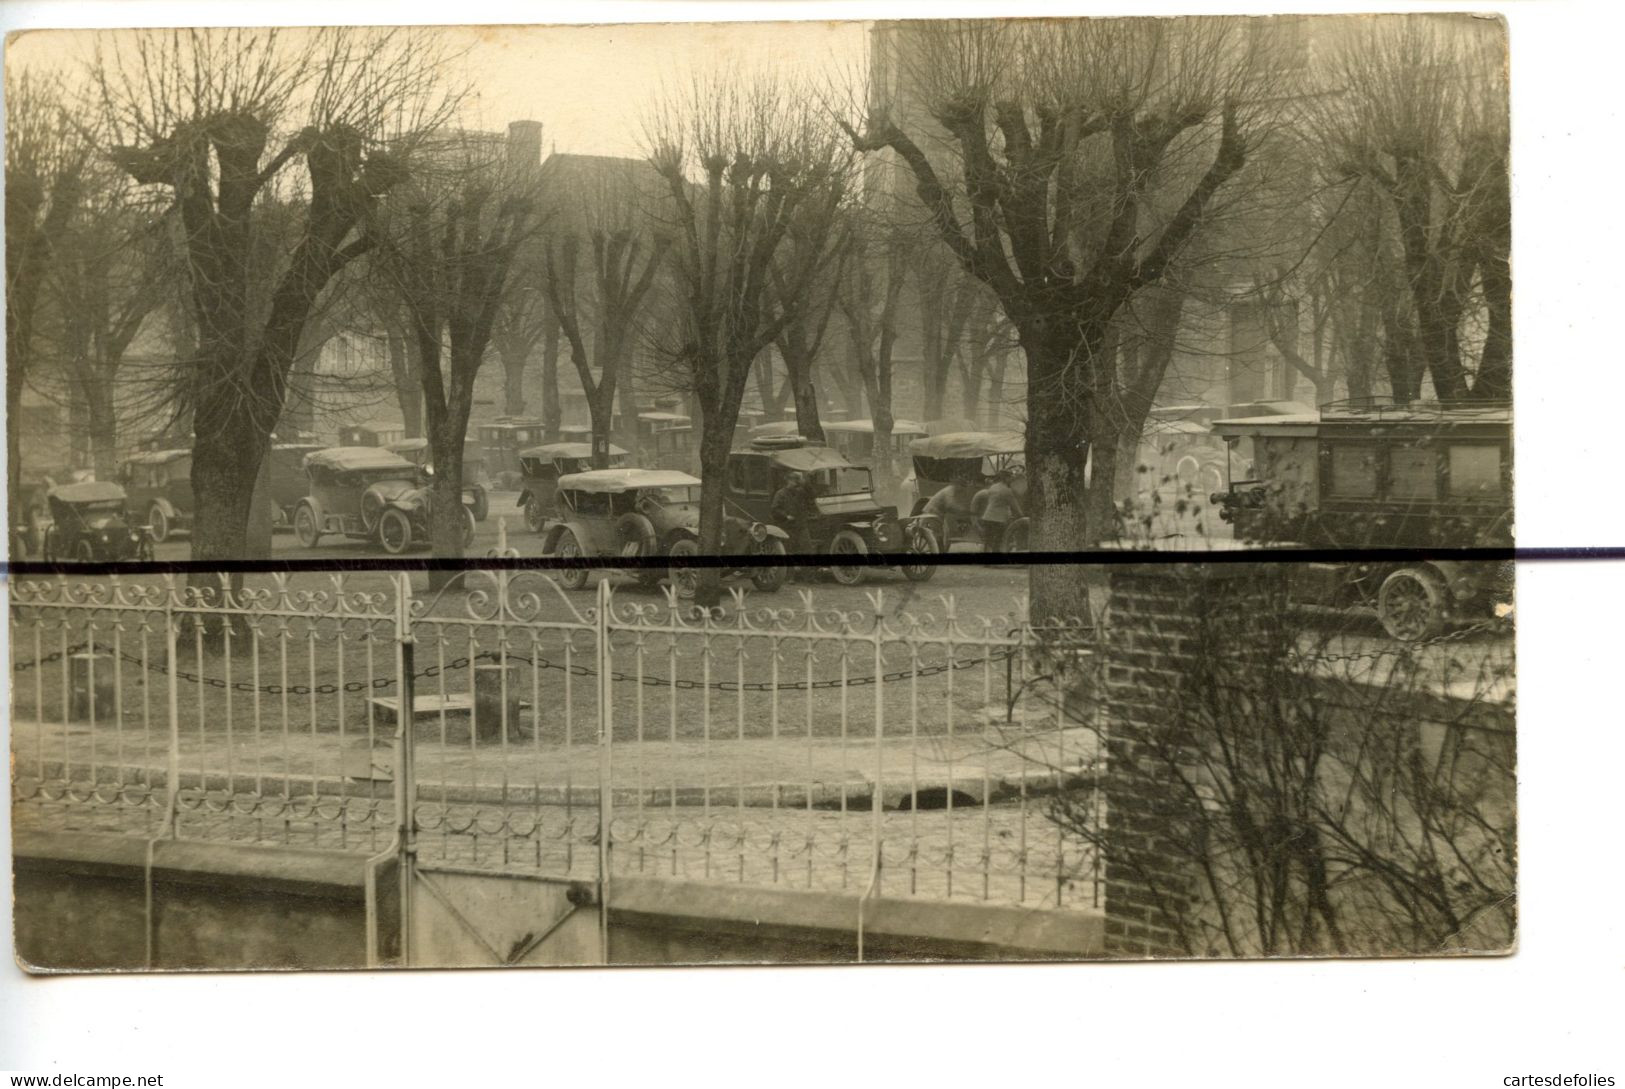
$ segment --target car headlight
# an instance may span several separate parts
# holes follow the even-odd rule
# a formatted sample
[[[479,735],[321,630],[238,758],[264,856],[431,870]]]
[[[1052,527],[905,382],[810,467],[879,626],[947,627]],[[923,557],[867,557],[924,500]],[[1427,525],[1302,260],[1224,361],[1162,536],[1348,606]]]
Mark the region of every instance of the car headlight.
[[[760,523],[752,523],[749,532],[753,541],[759,543],[765,540],[768,536],[766,527]]]

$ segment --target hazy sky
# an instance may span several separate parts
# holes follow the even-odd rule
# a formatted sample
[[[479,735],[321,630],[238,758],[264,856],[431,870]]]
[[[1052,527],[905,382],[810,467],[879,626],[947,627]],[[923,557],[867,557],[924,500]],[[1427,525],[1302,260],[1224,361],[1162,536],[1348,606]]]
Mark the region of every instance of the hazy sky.
[[[638,155],[646,112],[664,84],[683,84],[691,74],[712,69],[746,71],[768,59],[778,63],[793,59],[808,67],[838,66],[843,69],[861,63],[866,44],[866,24],[855,22],[687,23],[581,26],[530,26],[441,28],[453,49],[466,49],[464,77],[475,92],[465,122],[472,127],[502,129],[510,119],[534,119],[544,124],[544,147],[576,153]],[[24,67],[73,65],[88,52],[91,31],[33,31],[17,38],[8,49],[8,62]]]

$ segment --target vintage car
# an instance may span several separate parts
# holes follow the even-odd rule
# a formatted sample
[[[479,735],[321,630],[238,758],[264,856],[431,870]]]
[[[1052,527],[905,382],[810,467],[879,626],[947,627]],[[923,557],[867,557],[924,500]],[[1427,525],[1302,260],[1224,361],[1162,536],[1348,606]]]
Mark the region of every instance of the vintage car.
[[[426,547],[430,544],[432,499],[424,470],[396,454],[378,447],[337,447],[315,451],[304,458],[310,492],[295,509],[293,524],[298,541],[306,548],[316,548],[324,534],[374,541],[390,554],[399,554],[415,546]],[[474,517],[466,505],[462,505],[465,548],[472,543],[475,529]]]
[[[1227,490],[1211,496],[1241,541],[1300,544],[1325,549],[1508,546],[1512,545],[1511,414],[1507,404],[1367,403],[1335,402],[1314,413],[1244,417],[1215,421],[1213,432],[1238,450],[1234,461],[1253,467],[1248,479],[1231,479]],[[1389,635],[1407,641],[1436,637],[1450,624],[1483,616],[1509,592],[1504,566],[1483,561],[1417,560],[1294,564],[1292,592],[1296,600],[1327,605],[1371,604]]]
[[[154,543],[162,543],[178,530],[189,529],[194,503],[191,479],[192,453],[187,448],[136,453],[124,462],[120,470],[120,477],[126,491],[130,508],[144,518]]]
[[[857,464],[867,464],[875,461],[874,426],[871,418],[841,421],[831,420],[822,423],[826,444]],[[891,455],[894,460],[901,460],[907,456],[910,444],[917,439],[926,435],[925,428],[912,420],[895,419],[891,431]]]
[[[590,443],[560,442],[528,448],[520,452],[521,478],[518,505],[524,512],[525,525],[533,532],[541,533],[549,518],[555,517],[558,482],[561,477],[590,470],[592,450]],[[624,468],[627,454],[621,448],[610,444],[608,468]]]
[[[405,423],[389,420],[370,420],[340,428],[338,432],[338,447],[361,446],[370,447],[385,446],[391,443],[405,440],[407,436]]]
[[[25,471],[19,483],[16,510],[10,512],[12,523],[11,542],[13,558],[40,554],[45,534],[51,522],[47,496],[51,490],[62,485],[83,483],[94,479],[94,471],[87,469],[81,469],[54,476]]]
[[[879,505],[875,498],[869,469],[854,465],[835,450],[792,436],[756,438],[748,447],[730,451],[726,479],[729,509],[757,522],[771,520],[774,497],[789,481],[792,474],[802,474],[812,484],[818,516],[805,528],[809,538],[804,545],[819,553],[843,558],[875,554],[895,557],[897,566],[909,581],[926,581],[935,573],[938,544],[929,527],[916,520],[900,522],[896,508]],[[830,575],[842,585],[855,585],[864,579],[863,566],[831,566]]]
[[[131,560],[143,561],[152,559],[152,544],[145,526],[131,526],[126,515],[127,494],[122,487],[110,482],[86,482],[53,487],[46,496],[51,523],[45,530],[41,551],[43,561],[113,562]]]
[[[508,490],[517,486],[521,472],[519,461],[521,451],[545,441],[546,435],[546,423],[539,418],[503,416],[478,426],[477,440],[483,450],[487,470],[499,487]]]
[[[489,513],[489,493],[492,484],[485,470],[485,459],[477,446],[465,442],[462,466],[463,502],[470,510],[477,522],[485,521]],[[432,451],[426,438],[413,438],[387,444],[386,448],[433,474]]]
[[[305,455],[324,448],[319,443],[297,442],[273,442],[266,459],[266,484],[272,507],[273,526],[277,528],[291,528],[293,513],[307,492],[307,478],[304,468]]]
[[[908,447],[912,460],[912,472],[904,481],[911,499],[911,513],[918,517],[928,501],[953,480],[966,479],[979,487],[990,484],[998,472],[1006,471],[1016,476],[1024,473],[1025,439],[1020,433],[1012,431],[963,431],[945,433],[913,440]],[[950,520],[952,524],[933,524],[932,529],[945,551],[959,544],[981,545],[981,533],[973,518]],[[1017,552],[1025,551],[1030,522],[1024,517],[1011,522],[1006,530],[1000,551]]]
[[[700,479],[678,471],[621,468],[589,471],[565,475],[558,480],[559,517],[548,522],[543,531],[543,554],[560,558],[665,556],[681,559],[698,555]],[[777,591],[787,579],[789,569],[781,564],[750,567],[750,557],[777,560],[785,555],[786,532],[766,522],[727,516],[724,521],[723,554],[741,558],[741,567],[732,574],[747,574],[758,590]],[[693,597],[699,583],[696,569],[673,566],[669,572],[670,583],[681,597]],[[569,590],[585,587],[590,573],[585,567],[557,571],[558,582]],[[653,587],[663,575],[658,569],[639,568],[636,575],[642,584]]]

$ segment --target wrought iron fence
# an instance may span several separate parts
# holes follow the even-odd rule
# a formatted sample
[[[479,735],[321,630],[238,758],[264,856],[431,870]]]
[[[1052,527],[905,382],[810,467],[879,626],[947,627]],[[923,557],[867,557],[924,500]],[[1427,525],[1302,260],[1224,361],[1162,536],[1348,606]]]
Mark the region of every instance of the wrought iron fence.
[[[417,597],[406,575],[273,576],[234,595],[195,589],[175,579],[27,580],[11,585],[13,794],[18,824],[316,846],[383,855],[403,847],[419,863],[520,870],[604,882],[617,873],[1072,908],[1099,906],[1099,861],[1046,815],[1049,796],[1063,789],[1097,813],[1098,737],[1074,714],[1063,717],[1045,680],[1058,645],[1088,656],[1087,640],[1035,632],[1018,618],[966,619],[947,598],[937,612],[901,612],[879,591],[859,610],[821,608],[810,590],[793,606],[758,608],[741,591],[721,610],[697,613],[676,598],[620,597],[601,579],[596,598],[568,594],[538,572],[470,573],[466,588]]]

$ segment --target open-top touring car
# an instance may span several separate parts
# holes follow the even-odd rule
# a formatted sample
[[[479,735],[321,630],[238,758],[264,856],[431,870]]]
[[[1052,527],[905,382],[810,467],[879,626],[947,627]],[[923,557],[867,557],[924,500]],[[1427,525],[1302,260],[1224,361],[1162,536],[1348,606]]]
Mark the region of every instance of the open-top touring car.
[[[621,468],[589,471],[565,475],[558,480],[558,517],[549,521],[543,531],[543,554],[564,559],[667,556],[678,561],[699,555],[699,518],[700,480],[680,471]],[[741,560],[734,574],[746,574],[759,590],[774,592],[785,583],[789,570],[777,561],[785,555],[785,531],[767,522],[724,517],[722,554]],[[675,564],[668,574],[679,596],[692,597],[698,586],[697,570]],[[567,590],[585,587],[590,572],[584,566],[559,570],[555,577]],[[637,577],[646,586],[658,584],[664,572],[655,568],[638,568]],[[751,558],[770,560],[766,566],[752,566]]]
[[[517,504],[523,510],[526,527],[533,532],[541,533],[549,518],[555,516],[558,482],[561,477],[585,471],[591,467],[592,449],[590,442],[558,442],[528,448],[520,452],[519,463],[521,468],[520,493]],[[624,468],[627,452],[612,444],[608,447],[609,468]]]
[[[433,497],[421,468],[397,454],[378,447],[334,447],[313,452],[304,458],[310,493],[298,504],[293,518],[296,537],[305,548],[317,548],[322,537],[329,534],[372,541],[391,554],[400,554],[415,546],[426,547],[430,543]],[[464,547],[472,543],[475,527],[473,515],[465,504],[458,504],[464,521]]]
[[[114,562],[128,560],[150,560],[153,556],[147,528],[129,524],[126,509],[127,497],[124,489],[114,483],[93,481],[54,487],[46,495],[51,524],[44,531],[41,558],[45,561]]]

